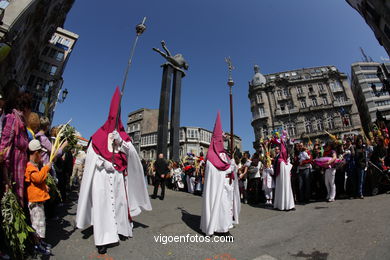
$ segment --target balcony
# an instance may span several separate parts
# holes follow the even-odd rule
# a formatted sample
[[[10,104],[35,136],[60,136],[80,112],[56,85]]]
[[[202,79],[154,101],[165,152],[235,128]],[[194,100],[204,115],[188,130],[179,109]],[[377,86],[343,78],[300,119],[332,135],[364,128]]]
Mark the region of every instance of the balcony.
[[[339,87],[335,87],[330,89],[333,91],[331,92],[336,93],[343,92],[343,88]]]
[[[312,96],[317,96],[317,93],[313,91],[308,93],[309,97]]]
[[[305,93],[298,93],[297,96],[299,98],[305,98],[306,97]]]
[[[322,89],[320,89],[319,92],[320,95],[326,95],[327,94],[327,90],[324,88]]]
[[[277,96],[277,100],[280,101],[291,99],[291,95],[285,96],[287,95],[283,95],[281,96]]]
[[[253,116],[252,121],[258,120],[259,119],[265,119],[269,117],[268,113],[266,113],[262,114]]]
[[[275,111],[275,116],[281,116],[290,115],[296,113],[300,112],[299,111],[299,109],[295,108],[294,109],[290,109],[282,110],[279,109]]]
[[[336,107],[344,106],[348,106],[352,105],[352,101],[351,100],[341,101],[337,101],[337,100],[333,102],[333,106]]]

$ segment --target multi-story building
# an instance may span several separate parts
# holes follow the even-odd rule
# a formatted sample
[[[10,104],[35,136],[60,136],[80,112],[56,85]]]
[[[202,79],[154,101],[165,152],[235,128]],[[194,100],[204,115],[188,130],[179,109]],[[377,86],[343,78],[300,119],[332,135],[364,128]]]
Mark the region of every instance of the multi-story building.
[[[63,72],[73,50],[79,36],[74,33],[58,27],[56,31],[52,36],[41,53],[36,68],[31,73],[26,86],[27,91],[33,94],[33,111],[37,112],[38,114],[47,116],[52,122],[53,114],[58,100],[58,97],[64,81],[62,77]]]
[[[140,155],[140,151],[141,135],[148,135],[157,132],[158,126],[158,117],[159,109],[153,109],[141,108],[128,114],[127,128],[127,132],[132,139],[135,148]],[[154,137],[156,141],[157,143],[157,137]]]
[[[75,0],[24,0],[22,1],[1,1],[0,12],[0,43],[3,43],[2,47],[6,45],[12,49],[5,58],[0,63],[0,90],[7,88],[25,88],[32,70],[37,68],[40,54],[58,27],[63,27],[67,14],[70,10]]]
[[[251,82],[249,82],[249,97],[251,105],[252,117],[252,125],[254,129],[255,137],[254,148],[258,148],[258,142],[261,137],[265,137],[270,135],[275,131],[279,131],[286,130],[291,138],[298,139],[313,139],[319,138],[323,139],[327,137],[325,130],[333,134],[341,135],[341,134],[354,131],[359,131],[361,125],[355,102],[345,74],[338,71],[336,67],[332,66],[325,66],[310,68],[306,68],[270,74],[264,76],[260,72],[257,64],[255,67],[255,74]]]
[[[382,85],[383,85],[377,75],[377,70],[381,64],[374,62],[358,62],[351,65],[351,73],[352,77],[351,81],[352,91],[355,98],[363,128],[366,133],[367,134],[371,129],[372,122],[376,121],[377,117],[377,110],[388,120],[390,119],[390,96],[388,91],[382,91]],[[390,62],[380,66],[390,72]]]
[[[127,132],[133,140],[133,144],[136,148],[141,158],[148,160],[154,160],[157,156],[157,145],[158,113],[158,109],[148,109],[142,108],[128,114]],[[206,156],[213,132],[199,127],[181,127],[179,139],[180,143],[179,157],[181,158],[185,157],[188,153],[192,153],[198,156],[202,151]],[[242,151],[242,143],[241,138],[235,135],[234,138],[235,146]],[[229,137],[228,133],[225,143],[225,148],[228,148]],[[169,148],[167,158],[170,158]],[[168,138],[168,145],[170,144],[170,140]]]
[[[390,56],[390,15],[389,17],[390,9],[390,1],[380,0],[346,0],[354,9],[356,9],[373,31],[378,41],[386,50]]]

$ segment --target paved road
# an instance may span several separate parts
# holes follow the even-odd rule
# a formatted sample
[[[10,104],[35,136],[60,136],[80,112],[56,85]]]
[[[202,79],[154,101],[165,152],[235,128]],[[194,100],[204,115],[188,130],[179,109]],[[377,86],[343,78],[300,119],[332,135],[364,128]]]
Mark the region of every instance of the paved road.
[[[231,232],[234,237],[234,243],[170,243],[164,244],[155,242],[154,236],[165,235],[200,235],[199,227],[201,208],[201,197],[179,192],[168,190],[164,201],[152,200],[153,211],[143,213],[135,219],[134,237],[114,247],[108,249],[108,254],[100,258],[96,252],[91,229],[82,232],[73,229],[73,225],[76,211],[76,202],[66,204],[64,208],[64,221],[48,221],[48,241],[54,244],[52,259],[155,259],[189,259],[193,260],[218,259],[251,259],[362,259],[390,259],[390,195],[385,194],[373,197],[368,197],[363,200],[339,200],[333,203],[319,202],[297,207],[296,211],[284,212],[258,207],[243,205],[240,217],[240,224],[234,228]],[[217,257],[225,254],[225,258]]]

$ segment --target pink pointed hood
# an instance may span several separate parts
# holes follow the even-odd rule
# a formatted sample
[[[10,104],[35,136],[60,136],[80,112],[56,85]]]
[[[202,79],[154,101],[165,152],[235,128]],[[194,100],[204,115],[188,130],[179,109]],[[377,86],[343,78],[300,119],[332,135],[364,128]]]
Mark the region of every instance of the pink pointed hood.
[[[113,159],[113,153],[108,150],[108,135],[114,131],[117,117],[117,113],[119,113],[119,117],[118,126],[117,130],[123,140],[127,142],[132,140],[125,131],[121,120],[120,113],[120,100],[121,96],[119,88],[117,86],[111,101],[109,115],[107,120],[103,126],[98,129],[92,137],[92,146],[94,150],[97,154],[101,156],[105,159],[111,162]],[[119,171],[124,171],[127,167],[127,157],[124,153],[120,152],[119,153],[115,153],[114,157],[115,169]]]
[[[221,125],[220,112],[218,112],[213,132],[213,135],[211,140],[210,145],[206,158],[209,161],[219,170],[224,171],[230,168],[230,159],[226,153],[224,147],[223,134]],[[226,160],[223,159],[225,158]]]

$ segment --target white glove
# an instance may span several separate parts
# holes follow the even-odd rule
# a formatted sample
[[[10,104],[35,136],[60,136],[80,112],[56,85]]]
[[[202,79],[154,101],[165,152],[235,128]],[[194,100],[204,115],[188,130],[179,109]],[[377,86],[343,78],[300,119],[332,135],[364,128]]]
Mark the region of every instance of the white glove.
[[[123,140],[120,135],[115,129],[112,133],[112,136],[113,140],[120,144],[124,141]]]

